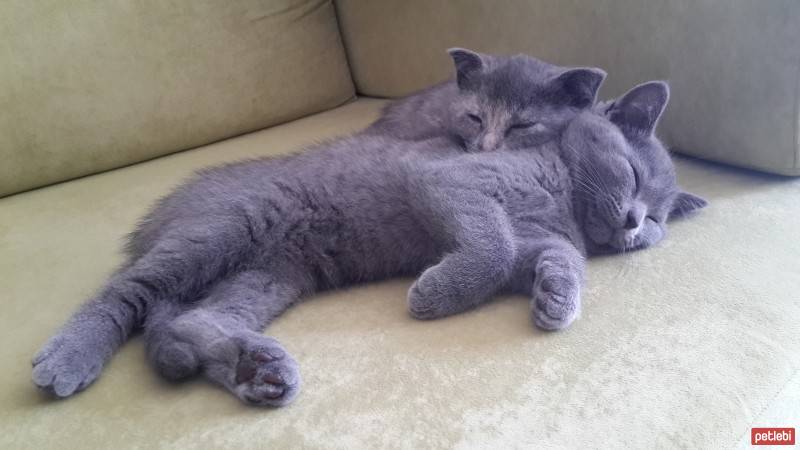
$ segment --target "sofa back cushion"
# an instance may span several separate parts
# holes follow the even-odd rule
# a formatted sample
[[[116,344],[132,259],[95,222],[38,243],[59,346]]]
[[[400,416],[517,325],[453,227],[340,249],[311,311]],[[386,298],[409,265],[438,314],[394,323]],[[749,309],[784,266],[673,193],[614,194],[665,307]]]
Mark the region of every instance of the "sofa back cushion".
[[[76,0],[11,0],[0,2],[0,178],[0,196],[83,175],[122,166],[240,134],[334,107],[353,97],[354,93],[331,0]]]
[[[800,148],[798,144],[798,99],[800,66],[800,0],[738,1],[674,0],[655,2],[636,0],[609,0],[589,1],[567,0],[493,1],[470,0],[336,0],[339,18],[354,80],[359,93],[377,96],[400,96],[451,76],[452,64],[444,49],[455,46],[496,53],[525,53],[561,65],[595,65],[610,72],[600,96],[616,96],[636,84],[657,78],[670,81],[673,95],[659,132],[669,144],[687,154],[788,175],[800,175]]]

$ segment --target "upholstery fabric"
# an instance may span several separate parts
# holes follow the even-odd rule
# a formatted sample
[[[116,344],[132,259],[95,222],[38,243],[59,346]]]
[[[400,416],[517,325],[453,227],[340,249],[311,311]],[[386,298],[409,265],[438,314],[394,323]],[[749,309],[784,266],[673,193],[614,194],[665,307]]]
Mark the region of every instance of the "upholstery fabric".
[[[710,200],[710,207],[695,217],[672,224],[669,237],[654,249],[589,261],[583,316],[564,332],[547,333],[535,330],[529,321],[527,298],[503,298],[468,314],[433,322],[414,321],[405,311],[405,294],[411,280],[394,280],[321,295],[289,311],[266,332],[282,341],[300,362],[305,387],[292,405],[276,410],[248,408],[227,393],[200,380],[172,385],[159,379],[145,363],[141,338],[136,338],[117,355],[95,385],[70,400],[52,401],[39,394],[30,382],[30,359],[41,344],[118,264],[121,239],[150,204],[196,168],[241,158],[290,152],[312,142],[356,129],[374,119],[382,102],[362,99],[333,111],[175,155],[0,199],[0,273],[4,308],[0,320],[0,449],[214,448],[674,448],[747,448],[750,426],[800,426],[800,240],[794,238],[800,218],[800,181],[717,166],[684,157],[676,159],[682,186]]]
[[[800,2],[793,0],[758,2],[747,0],[668,0],[662,1],[620,0],[532,0],[528,1],[436,0],[337,0],[340,23],[357,90],[364,95],[391,97],[403,95],[450,76],[452,64],[444,49],[456,46],[494,53],[525,53],[561,65],[596,65],[610,72],[601,96],[616,96],[638,83],[654,79],[667,79],[673,87],[673,97],[660,129],[667,142],[685,154],[786,175],[800,175],[800,145],[798,140],[800,77]]]
[[[353,88],[337,26],[334,8],[330,0],[122,0],[112,1],[13,0],[0,2],[0,187],[0,196],[63,180],[118,167],[273,125],[337,106],[353,96]]]

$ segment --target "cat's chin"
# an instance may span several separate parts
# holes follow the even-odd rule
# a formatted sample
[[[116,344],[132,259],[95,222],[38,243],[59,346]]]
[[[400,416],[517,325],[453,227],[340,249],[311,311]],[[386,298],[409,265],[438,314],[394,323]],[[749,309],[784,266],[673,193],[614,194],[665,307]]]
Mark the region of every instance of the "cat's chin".
[[[590,241],[586,244],[586,248],[588,255],[593,256],[608,255],[617,254],[622,252],[622,250],[616,248],[606,243],[604,244],[600,244]]]
[[[648,218],[642,225],[638,232],[635,236],[631,236],[624,230],[606,230],[602,232],[586,233],[586,244],[587,252],[591,255],[604,255],[630,252],[644,249],[650,247],[662,240],[665,235],[665,230],[662,225]],[[599,241],[598,237],[604,238],[608,236],[607,240]]]
[[[624,253],[646,249],[655,243],[644,239],[640,239],[636,238],[630,245],[618,244],[613,244],[608,242],[604,243],[599,243],[589,240],[586,244],[587,253],[590,255],[608,255]]]

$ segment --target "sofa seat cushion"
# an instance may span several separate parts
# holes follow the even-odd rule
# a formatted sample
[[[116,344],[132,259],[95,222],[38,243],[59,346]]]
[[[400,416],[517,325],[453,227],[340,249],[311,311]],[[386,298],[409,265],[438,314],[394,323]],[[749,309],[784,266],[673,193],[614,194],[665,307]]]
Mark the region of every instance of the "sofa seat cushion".
[[[800,240],[795,238],[800,216],[800,181],[789,181],[681,158],[676,163],[684,187],[710,199],[711,206],[695,217],[674,224],[666,241],[654,248],[633,254],[594,259],[590,262],[582,317],[564,332],[544,333],[531,327],[526,298],[503,298],[468,314],[432,322],[413,321],[405,311],[405,294],[411,280],[393,280],[317,296],[289,311],[266,332],[283,342],[299,361],[305,384],[295,403],[278,410],[248,408],[221,389],[199,380],[174,385],[161,380],[145,363],[141,338],[135,338],[115,357],[95,385],[70,400],[52,402],[30,384],[30,359],[37,349],[120,262],[120,241],[150,204],[195,169],[235,159],[295,151],[306,144],[362,127],[375,117],[381,101],[360,100],[340,108],[280,126],[140,164],[0,199],[0,271],[3,305],[0,317],[0,448],[376,448],[478,448],[631,447],[728,448],[744,440],[751,426],[798,426],[800,390]]]

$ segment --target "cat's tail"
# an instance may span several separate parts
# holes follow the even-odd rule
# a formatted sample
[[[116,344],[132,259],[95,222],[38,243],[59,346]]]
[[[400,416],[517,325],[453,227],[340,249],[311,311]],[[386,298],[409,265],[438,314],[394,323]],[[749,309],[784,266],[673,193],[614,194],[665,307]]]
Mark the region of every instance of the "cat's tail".
[[[217,223],[215,227],[184,228],[178,233],[163,238],[144,255],[115,273],[97,295],[81,306],[59,332],[49,340],[33,360],[33,382],[42,389],[60,397],[70,396],[92,383],[113,354],[143,322],[154,302],[174,302],[202,289],[213,280],[231,269],[234,261],[239,260],[248,240],[242,238],[237,227],[221,227]]]

